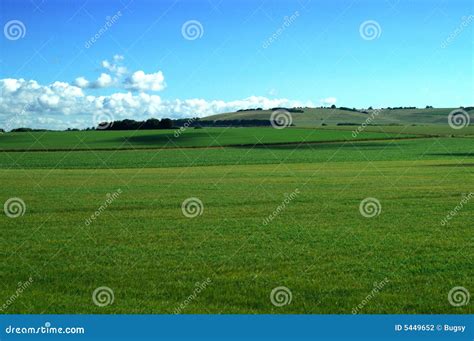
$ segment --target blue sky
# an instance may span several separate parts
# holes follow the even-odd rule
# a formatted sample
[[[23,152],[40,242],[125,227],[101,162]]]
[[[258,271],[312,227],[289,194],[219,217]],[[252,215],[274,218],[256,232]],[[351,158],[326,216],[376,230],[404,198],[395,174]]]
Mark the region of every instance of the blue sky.
[[[4,32],[0,45],[0,79],[33,80],[44,88],[58,81],[77,88],[77,78],[82,77],[89,82],[78,97],[94,96],[94,105],[105,112],[113,94],[130,94],[128,98],[116,96],[119,102],[144,101],[150,106],[144,116],[186,116],[195,110],[202,115],[241,106],[270,103],[320,105],[334,102],[338,105],[351,107],[420,106],[451,107],[474,105],[473,63],[474,19],[473,2],[466,0],[436,1],[420,0],[354,1],[346,0],[324,1],[260,1],[256,0],[226,1],[209,0],[181,1],[124,0],[120,1],[1,0],[0,16]],[[44,98],[39,105],[30,104],[31,114],[52,118],[49,124],[62,115],[79,124],[86,122],[77,109],[62,110],[61,105],[74,105],[57,93],[58,100],[47,97],[59,87],[39,90],[33,83],[12,84],[11,80],[4,93],[12,97],[14,92],[34,90],[28,100],[36,96]],[[24,36],[17,39],[6,39],[5,26],[14,19],[20,21],[25,27]],[[183,25],[190,20],[198,21],[200,33],[196,39],[186,39],[182,32]],[[95,42],[86,46],[88,41],[117,13],[121,14]],[[113,66],[127,68],[120,76],[102,66],[105,59]],[[365,21],[375,29],[375,36],[361,34]],[[104,72],[112,79],[103,83],[95,81]],[[5,105],[0,107],[0,115],[5,115]],[[119,113],[119,117],[126,114],[126,106]],[[141,70],[134,81],[129,77]],[[26,100],[17,98],[16,103]]]

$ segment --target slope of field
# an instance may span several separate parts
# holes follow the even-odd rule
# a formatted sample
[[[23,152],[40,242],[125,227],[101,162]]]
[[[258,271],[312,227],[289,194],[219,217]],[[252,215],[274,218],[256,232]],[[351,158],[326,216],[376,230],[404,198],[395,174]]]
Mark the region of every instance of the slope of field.
[[[370,124],[385,125],[403,125],[407,126],[412,125],[444,125],[448,127],[448,114],[456,108],[434,108],[432,109],[398,109],[390,110],[384,109],[379,111],[371,120]],[[312,127],[324,124],[333,125],[344,123],[361,124],[367,120],[370,116],[371,110],[368,114],[364,113],[338,109],[318,108],[303,108],[304,113],[291,113],[293,124],[298,127],[308,126]],[[219,114],[206,117],[205,120],[241,120],[254,119],[269,120],[272,113],[270,109],[260,111],[245,111]],[[468,112],[471,118],[471,122],[474,122],[474,109]]]
[[[0,217],[3,230],[0,297],[7,298],[14,293],[19,282],[32,278],[34,283],[8,308],[8,313],[171,313],[195,291],[196,284],[209,280],[211,284],[186,306],[182,313],[350,313],[372,290],[375,282],[390,281],[360,313],[473,313],[472,305],[456,308],[447,302],[447,294],[454,285],[472,288],[474,245],[471,236],[473,205],[468,205],[445,227],[439,223],[461,201],[468,180],[473,179],[472,168],[459,166],[454,161],[431,161],[347,162],[314,164],[252,165],[217,166],[128,170],[0,170],[2,201],[13,195],[23,198],[27,206],[26,215],[15,219]],[[294,296],[291,304],[280,308],[273,306],[269,298],[271,290],[279,285],[289,288]],[[101,286],[112,288],[115,297],[113,305],[101,308],[91,302],[92,291]],[[366,218],[359,213],[359,203],[366,197],[376,197],[381,203],[381,214],[373,218]],[[181,211],[182,201],[197,196],[203,203],[203,214],[195,218],[186,218]],[[89,226],[84,222],[107,201],[107,194],[120,190],[121,194]],[[300,194],[268,224],[263,223],[288,196],[298,189]]]
[[[70,150],[20,152],[18,148],[28,149],[28,140],[16,142],[12,138],[8,147],[18,151],[0,151],[0,203],[16,196],[25,202],[25,214],[14,219],[2,214],[0,220],[3,231],[0,241],[0,297],[5,303],[16,291],[19,283],[32,279],[31,283],[2,313],[173,313],[186,302],[180,313],[350,313],[374,290],[374,283],[387,283],[358,313],[474,313],[473,304],[455,308],[447,299],[448,292],[455,286],[473,288],[473,270],[474,242],[471,236],[473,205],[470,201],[445,226],[440,222],[473,190],[474,170],[474,137],[410,137],[404,140],[395,129],[391,134],[366,133],[378,140],[359,141],[350,138],[352,132],[286,128],[282,130],[236,128],[208,130],[223,135],[217,141],[229,141],[238,145],[216,148],[212,139],[196,134],[202,130],[192,130],[179,148],[123,150],[122,141],[134,136],[129,132],[114,132],[102,141],[103,132],[46,133],[37,139],[51,150],[65,148]],[[114,291],[114,303],[101,308],[92,302],[92,291],[105,285]],[[273,288],[286,286],[292,293],[292,303],[281,308],[271,304],[270,295]],[[198,198],[202,203],[202,213],[191,219],[182,213],[182,204],[187,198]],[[376,198],[380,203],[379,214],[369,218],[361,215],[360,204],[365,198]],[[80,137],[91,147],[97,137],[96,149],[75,152],[71,143]],[[153,137],[172,132],[143,132],[147,138],[139,146],[160,146]],[[210,283],[190,301],[198,283]],[[250,139],[251,145],[240,146],[243,136]]]
[[[83,150],[116,149],[163,148],[190,147],[217,147],[233,145],[240,145],[251,146],[257,144],[290,143],[324,141],[338,141],[372,139],[384,139],[394,137],[411,137],[407,134],[376,132],[364,132],[354,138],[350,131],[303,129],[275,129],[270,128],[219,128],[187,129],[181,132],[177,130],[150,130],[128,131],[93,131],[12,133],[0,134],[0,150],[20,150],[24,151],[39,150]]]
[[[367,126],[364,128],[364,132],[380,132],[388,134],[406,134],[427,136],[450,137],[458,136],[459,137],[474,137],[474,125],[471,125],[458,130],[453,129],[448,125],[421,125],[415,126],[411,125],[409,126]],[[336,130],[353,131],[359,128],[356,126],[323,126],[317,128],[321,130]]]
[[[468,138],[424,138],[417,139],[333,142],[279,145],[259,145],[251,147],[202,148],[119,150],[64,151],[48,152],[6,152],[0,153],[0,168],[9,169],[50,168],[76,169],[81,168],[97,169],[190,167],[194,166],[280,164],[284,165],[292,163],[316,163],[354,161],[425,160],[448,160],[469,162],[474,154],[474,139]]]

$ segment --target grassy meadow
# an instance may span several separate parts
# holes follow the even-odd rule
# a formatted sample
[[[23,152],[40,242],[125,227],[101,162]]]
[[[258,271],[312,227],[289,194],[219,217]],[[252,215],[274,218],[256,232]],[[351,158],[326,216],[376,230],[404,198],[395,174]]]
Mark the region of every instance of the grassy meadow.
[[[332,130],[296,129],[281,130],[270,128],[210,128],[196,129],[190,128],[182,131],[178,130],[149,130],[127,131],[76,131],[16,133],[10,133],[2,136],[0,150],[5,151],[12,151],[77,150],[130,149],[144,149],[196,147],[252,146],[258,144],[279,144],[309,142],[341,141],[354,140],[351,131]],[[366,139],[406,138],[415,135],[403,134],[395,131],[389,132],[380,131],[374,132],[367,131],[357,136],[357,140]]]
[[[174,313],[179,306],[179,313],[350,313],[366,299],[359,313],[473,314],[472,304],[456,308],[448,302],[448,292],[456,286],[474,289],[472,221],[474,203],[467,203],[446,226],[440,223],[467,193],[474,192],[474,139],[472,126],[456,132],[443,126],[413,127],[379,126],[369,127],[354,139],[351,133],[353,126],[315,128],[219,128],[189,129],[175,137],[175,131],[109,131],[8,133],[0,135],[0,197],[3,202],[12,197],[21,198],[27,206],[24,215],[16,218],[0,217],[3,230],[0,248],[2,254],[0,296],[4,302],[16,292],[19,283],[32,278],[32,284],[1,313]],[[101,285],[111,288],[114,294],[113,304],[101,307],[92,302],[92,292]],[[380,203],[380,213],[373,217],[364,217],[358,208],[364,198],[376,198]],[[193,218],[184,216],[181,205],[188,198],[200,198],[203,213]],[[272,288],[287,287],[292,295],[291,303],[280,307],[271,303]],[[379,293],[366,301],[375,284],[387,280]],[[116,191],[121,191],[104,210],[99,209]],[[194,297],[196,286],[205,281],[210,283]],[[98,210],[99,215],[87,224],[87,219]]]

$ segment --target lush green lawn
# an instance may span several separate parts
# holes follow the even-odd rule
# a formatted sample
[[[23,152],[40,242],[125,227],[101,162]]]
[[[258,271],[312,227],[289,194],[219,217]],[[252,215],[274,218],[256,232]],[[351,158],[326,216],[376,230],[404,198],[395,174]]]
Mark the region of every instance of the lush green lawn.
[[[388,283],[361,309],[359,313],[473,313],[472,303],[463,307],[453,307],[446,298],[452,287],[462,286],[474,293],[472,259],[473,255],[472,220],[474,203],[470,202],[444,227],[440,221],[461,202],[463,194],[474,192],[474,138],[425,138],[419,139],[294,145],[133,151],[129,150],[58,152],[0,152],[0,199],[2,203],[12,197],[22,198],[26,205],[26,213],[18,219],[0,215],[3,231],[0,246],[2,252],[0,298],[5,303],[30,276],[34,282],[3,312],[10,313],[171,313],[195,291],[196,285],[209,279],[210,284],[181,309],[182,313],[349,313],[372,292],[374,283],[387,279]],[[101,285],[113,289],[115,299],[112,305],[99,307],[92,303],[92,292]],[[183,215],[180,204],[189,197],[200,198],[204,208],[202,215],[191,219]],[[382,209],[378,216],[366,219],[359,211],[359,202],[368,197],[378,198]],[[291,303],[282,307],[273,306],[270,299],[272,288],[286,286],[293,294]],[[122,192],[93,222],[85,223],[118,188]],[[299,192],[268,224],[263,223],[297,188]],[[43,138],[45,143],[57,137],[47,133]],[[202,142],[189,140],[191,146]],[[291,136],[293,129],[283,129]]]

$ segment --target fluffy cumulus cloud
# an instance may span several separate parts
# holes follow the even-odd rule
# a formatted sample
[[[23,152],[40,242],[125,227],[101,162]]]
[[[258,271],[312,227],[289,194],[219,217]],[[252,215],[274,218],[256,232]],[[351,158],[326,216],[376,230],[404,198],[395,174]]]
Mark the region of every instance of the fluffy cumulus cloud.
[[[19,127],[47,128],[51,129],[80,128],[95,126],[94,116],[107,116],[117,120],[126,118],[138,120],[143,120],[149,118],[173,118],[202,117],[219,113],[234,111],[238,109],[307,106],[313,106],[311,102],[305,103],[284,99],[271,99],[264,97],[252,96],[244,99],[232,101],[193,99],[183,99],[165,100],[153,92],[162,90],[165,86],[164,76],[161,71],[154,73],[147,74],[143,71],[137,71],[120,80],[126,71],[117,64],[123,60],[123,56],[115,55],[113,61],[101,64],[108,72],[103,72],[96,80],[90,81],[83,77],[76,78],[73,84],[58,81],[48,85],[42,85],[34,80],[16,79],[12,78],[0,79],[0,128],[8,130]],[[121,87],[118,92],[107,95],[97,95],[93,89],[104,88],[109,87]]]
[[[126,88],[136,91],[162,91],[165,87],[164,76],[162,72],[160,71],[151,74],[147,74],[140,70],[135,72],[129,77],[125,81]]]
[[[335,97],[326,97],[328,98],[324,98],[320,100],[321,104],[325,106],[334,105],[336,104],[337,100]]]
[[[81,88],[88,88],[90,83],[88,80],[83,77],[79,77],[75,79],[74,84],[77,86]]]
[[[165,80],[162,71],[158,71],[155,73],[146,73],[142,70],[139,70],[132,73],[129,73],[127,68],[121,64],[125,57],[116,54],[111,61],[105,60],[101,61],[101,66],[104,71],[95,81],[90,81],[82,76],[75,79],[74,85],[84,89],[115,88],[140,92],[149,91],[162,91],[165,87]]]
[[[98,78],[96,82],[97,86],[97,87],[102,88],[110,86],[112,83],[112,77],[109,75],[105,73],[102,73]]]
[[[95,81],[91,82],[86,79],[83,77],[79,77],[75,79],[74,84],[76,86],[82,88],[104,88],[111,87],[115,84],[112,78],[109,74],[105,73],[101,73],[101,75]]]
[[[202,117],[219,113],[258,107],[266,108],[304,106],[313,104],[285,99],[272,99],[254,96],[239,100],[231,101],[195,99],[184,99],[164,100],[160,96],[143,92],[120,92],[105,96],[86,95],[80,87],[61,82],[56,82],[50,85],[39,85],[36,81],[20,79],[0,79],[0,88],[3,94],[0,98],[0,127],[8,130],[21,126],[63,129],[68,127],[83,128],[93,126],[95,115],[106,115],[115,119],[121,119],[128,118],[138,120],[150,118],[173,118]]]
[[[107,60],[103,60],[101,63],[101,66],[108,71],[113,74],[119,77],[126,74],[128,71],[126,67],[119,64],[123,61],[124,57],[120,55],[115,55],[113,58],[114,63]]]

